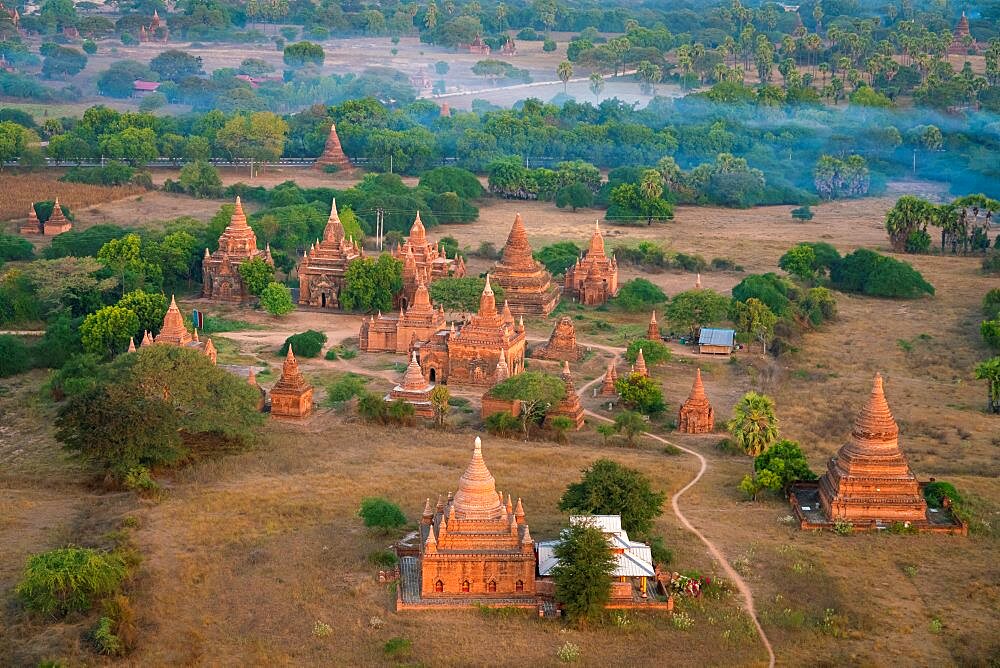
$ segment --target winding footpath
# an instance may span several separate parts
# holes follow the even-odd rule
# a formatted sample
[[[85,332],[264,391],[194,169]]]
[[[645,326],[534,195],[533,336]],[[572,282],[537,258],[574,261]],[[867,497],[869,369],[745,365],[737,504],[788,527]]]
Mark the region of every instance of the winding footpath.
[[[679,500],[683,494],[698,483],[708,469],[707,459],[698,452],[677,444],[650,432],[643,432],[643,435],[663,444],[674,447],[694,457],[699,461],[700,467],[697,473],[688,483],[672,496],[671,502],[672,510],[682,525],[705,545],[709,554],[719,565],[728,578],[733,582],[743,598],[743,608],[751,619],[761,641],[767,651],[769,659],[769,668],[775,668],[775,656],[773,648],[761,625],[756,612],[752,591],[745,581],[730,564],[719,548],[705,537],[688,519],[680,509]],[[600,374],[598,377],[582,386],[579,391],[581,397],[591,387],[604,380]],[[613,420],[589,410],[585,410],[585,415],[610,424]],[[615,353],[615,364],[617,365],[621,356],[621,350],[603,346],[592,346]]]

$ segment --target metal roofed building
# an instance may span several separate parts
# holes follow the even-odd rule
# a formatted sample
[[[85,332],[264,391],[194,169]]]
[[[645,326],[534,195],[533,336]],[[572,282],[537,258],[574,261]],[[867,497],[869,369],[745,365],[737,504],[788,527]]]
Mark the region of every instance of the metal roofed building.
[[[734,329],[701,328],[698,342],[700,354],[706,354],[727,355],[731,354],[734,347],[735,333]]]

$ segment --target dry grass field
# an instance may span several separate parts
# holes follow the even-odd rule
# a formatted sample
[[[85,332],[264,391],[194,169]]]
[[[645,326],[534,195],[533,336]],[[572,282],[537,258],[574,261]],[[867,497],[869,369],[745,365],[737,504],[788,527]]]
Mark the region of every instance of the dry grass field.
[[[469,456],[474,430],[390,429],[359,424],[346,412],[324,409],[304,425],[269,424],[259,448],[163,475],[167,493],[158,504],[102,490],[85,470],[64,458],[52,436],[50,407],[38,397],[42,373],[0,380],[0,591],[6,602],[0,623],[0,655],[14,665],[34,665],[41,659],[61,658],[67,665],[98,663],[84,637],[94,619],[51,624],[25,616],[10,593],[27,554],[68,543],[105,544],[127,516],[144,561],[130,592],[140,616],[140,645],[131,665],[273,665],[332,663],[339,665],[556,665],[556,651],[567,640],[581,646],[581,664],[762,665],[767,657],[734,596],[687,605],[695,626],[680,632],[662,615],[630,613],[631,624],[579,630],[525,616],[490,616],[478,611],[395,614],[391,589],[377,583],[368,555],[392,539],[367,533],[354,515],[362,496],[389,495],[415,521],[426,497],[453,490]],[[987,355],[976,330],[979,300],[997,282],[981,275],[975,258],[907,257],[938,290],[933,298],[902,302],[837,295],[840,319],[800,339],[797,351],[772,362],[744,352],[732,362],[699,360],[677,346],[674,361],[655,370],[672,410],[686,397],[695,364],[699,364],[720,425],[741,393],[755,387],[774,396],[783,436],[799,440],[816,472],[846,439],[876,369],[885,374],[888,399],[901,426],[901,443],[918,477],[948,479],[969,496],[979,521],[970,537],[803,533],[788,525],[789,508],[777,498],[748,504],[735,487],[750,466],[747,458],[723,454],[715,446],[721,436],[687,437],[656,431],[707,458],[708,472],[680,501],[682,511],[747,580],[780,665],[991,665],[1000,660],[1000,565],[996,560],[1000,497],[997,458],[1000,423],[982,413],[985,388],[970,375],[973,364]],[[861,245],[887,250],[881,221],[891,197],[822,205],[811,223],[793,223],[787,206],[740,211],[681,207],[674,223],[650,228],[609,228],[609,245],[650,238],[679,251],[733,259],[749,272],[776,270],[777,258],[796,241],[825,240],[845,253]],[[647,440],[634,449],[604,444],[589,425],[566,445],[486,438],[484,453],[500,489],[522,496],[535,539],[553,537],[565,520],[556,503],[567,483],[596,457],[607,456],[640,469],[671,496],[696,473],[696,461]],[[246,319],[263,328],[219,334],[220,361],[279,366],[274,351],[289,334],[311,327],[327,332],[331,345],[357,335],[357,317],[298,312],[278,322],[258,312],[217,309],[217,314]],[[587,240],[595,212],[565,213],[546,203],[489,202],[477,224],[433,229],[433,238],[450,234],[474,249],[483,239],[502,245],[515,211],[521,211],[535,247],[559,239]],[[303,371],[320,386],[346,370],[370,375],[370,389],[386,389],[398,375],[395,355],[361,355],[352,360],[303,360]],[[570,309],[583,342],[617,345],[644,328],[648,315]],[[674,553],[673,569],[718,573],[703,546],[673,517],[668,504],[656,527]],[[643,274],[672,294],[692,286],[692,274]],[[608,353],[599,349],[575,371],[578,387],[599,374]],[[738,272],[708,272],[702,283],[725,293],[742,278]],[[405,657],[389,658],[381,648],[392,636],[409,638],[413,646]],[[528,322],[530,339],[547,338],[552,320]],[[329,638],[311,633],[317,620],[334,627]],[[593,326],[598,318],[614,325],[612,334]],[[476,272],[489,267],[477,259],[469,267]]]
[[[25,219],[32,203],[40,199],[59,197],[61,203],[69,206],[74,215],[83,208],[103,203],[122,199],[146,191],[138,186],[119,186],[115,187],[59,182],[53,174],[45,172],[36,174],[0,174],[0,221]]]

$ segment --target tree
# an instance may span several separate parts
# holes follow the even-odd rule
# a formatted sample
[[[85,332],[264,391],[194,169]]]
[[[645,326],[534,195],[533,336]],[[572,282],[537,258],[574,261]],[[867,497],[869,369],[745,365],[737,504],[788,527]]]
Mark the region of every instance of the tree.
[[[450,410],[450,392],[447,386],[438,384],[434,388],[430,394],[430,402],[434,410],[434,415],[435,421],[439,427],[443,427],[446,423],[447,417]]]
[[[912,299],[926,294],[933,295],[935,291],[933,286],[926,281],[921,274],[909,264],[864,248],[860,248],[846,256],[831,268],[830,276],[831,284],[837,290],[882,297]]]
[[[551,572],[555,583],[555,595],[570,620],[580,624],[598,619],[610,598],[611,576],[615,571],[616,561],[607,538],[601,529],[590,523],[574,523],[561,533],[559,542],[553,550],[558,562]]]
[[[770,397],[751,391],[746,393],[734,407],[733,417],[727,424],[727,428],[740,448],[750,456],[755,457],[761,454],[778,439],[778,421],[774,411],[774,402]]]
[[[31,368],[31,356],[30,351],[23,338],[9,334],[0,334],[0,378],[4,378],[24,372]]]
[[[321,66],[325,59],[325,53],[322,47],[318,44],[306,41],[285,45],[283,52],[283,59],[286,65],[293,67],[300,67],[307,64],[311,64],[317,66]]]
[[[574,213],[579,208],[592,206],[594,200],[594,196],[592,191],[583,184],[578,182],[570,184],[559,189],[556,194],[555,203],[558,208],[564,208],[569,205]]]
[[[595,72],[590,75],[589,82],[589,87],[591,91],[598,100],[600,97],[600,93],[605,89],[605,83],[603,78],[599,72]]]
[[[462,312],[474,312],[478,310],[480,300],[485,284],[485,278],[468,277],[458,278],[451,277],[434,280],[429,287],[430,296],[433,303],[442,305],[447,311]],[[496,284],[492,284],[495,299],[498,303],[502,303],[504,296],[503,288]]]
[[[42,66],[42,74],[47,79],[59,76],[65,76],[72,77],[78,74],[86,67],[88,60],[87,56],[79,50],[54,44],[43,44],[40,51],[45,56]]]
[[[981,322],[980,331],[982,337],[986,344],[995,350],[1000,351],[1000,319],[995,320],[985,320]]]
[[[776,442],[755,458],[754,463],[755,475],[762,481],[763,486],[775,492],[786,491],[791,484],[798,481],[809,481],[814,480],[818,477],[809,467],[808,462],[798,442],[786,439],[782,439]],[[770,472],[772,476],[761,477],[765,471]]]
[[[762,344],[762,355],[766,354],[768,342],[774,333],[774,329],[778,319],[766,304],[755,298],[751,298],[743,302],[735,302],[737,316],[736,321],[738,330],[755,338]]]
[[[142,241],[138,234],[130,233],[120,238],[112,239],[106,242],[97,253],[97,259],[116,275],[120,277],[123,297],[128,285],[134,289],[143,286],[148,276],[153,283],[158,283],[162,276],[159,267],[149,261],[145,255]]]
[[[995,414],[1000,413],[1000,356],[996,356],[977,365],[975,369],[975,377],[980,380],[987,380],[988,395],[987,411]]]
[[[133,311],[138,319],[138,326],[135,333],[146,331],[155,334],[159,331],[168,308],[166,297],[160,293],[147,293],[141,290],[135,290],[124,295],[115,306]]]
[[[232,157],[262,161],[275,161],[279,159],[283,151],[288,125],[282,118],[270,112],[258,112],[248,115],[235,115],[216,134],[217,141]]]
[[[136,60],[115,60],[109,67],[98,76],[97,83],[98,91],[104,96],[122,99],[130,97],[134,91],[133,83],[137,80],[149,81],[157,78],[150,68],[144,63]]]
[[[102,136],[99,145],[102,155],[108,158],[127,161],[131,166],[144,166],[149,162],[157,158],[159,154],[157,144],[156,133],[150,128],[129,127],[117,133]]]
[[[584,469],[581,481],[569,485],[560,500],[559,509],[568,512],[597,515],[616,514],[621,516],[622,528],[631,535],[644,536],[649,534],[654,519],[662,514],[662,505],[666,497],[665,493],[653,491],[649,479],[640,471],[623,466],[610,459],[598,459],[589,467]]]
[[[30,260],[34,258],[34,247],[30,242],[22,237],[0,233],[0,262],[7,261],[13,261]]]
[[[575,426],[575,422],[567,416],[555,416],[548,421],[548,426],[554,434],[556,443],[567,443],[567,432]]]
[[[249,293],[256,296],[260,296],[266,287],[273,282],[274,274],[274,267],[261,258],[257,257],[239,265],[238,270],[244,285]]]
[[[402,263],[387,254],[382,254],[376,259],[368,258],[356,259],[349,264],[345,276],[345,283],[340,295],[340,301],[345,310],[366,312],[378,310],[391,311],[393,302],[393,296],[402,290]]]
[[[573,66],[571,62],[567,61],[563,61],[558,64],[556,71],[558,77],[564,84],[564,93],[567,93],[568,87],[568,81],[573,77]]]
[[[63,32],[66,27],[75,27],[78,22],[78,15],[73,0],[46,0],[39,11],[39,17],[47,32],[50,33]]]
[[[363,521],[365,527],[379,530],[382,534],[387,534],[406,525],[406,517],[397,505],[382,497],[367,497],[362,500],[357,514]]]
[[[182,50],[172,49],[160,53],[149,62],[149,68],[160,76],[164,80],[179,82],[186,78],[199,76],[202,72],[202,61],[201,57],[194,56]]]
[[[85,351],[109,358],[126,350],[130,339],[139,332],[139,318],[132,310],[118,306],[106,306],[87,316],[80,327],[81,338]]]
[[[312,358],[318,356],[328,339],[327,335],[322,332],[310,329],[303,332],[292,335],[286,338],[278,353],[282,356],[286,356],[290,347],[297,357],[305,357]]]
[[[667,306],[666,315],[672,326],[693,335],[703,327],[722,321],[726,318],[729,308],[729,300],[711,289],[694,289],[677,294]]]
[[[886,215],[885,224],[893,249],[898,252],[905,250],[907,241],[913,233],[918,232],[926,234],[926,227],[935,220],[936,206],[918,197],[905,195],[898,199],[894,206]]]
[[[259,295],[260,305],[271,315],[277,317],[284,315],[294,310],[295,307],[290,290],[286,286],[272,281],[266,285]]]
[[[658,383],[653,379],[638,373],[632,373],[619,377],[615,382],[615,388],[625,405],[647,415],[655,415],[663,412],[666,408],[661,389]]]
[[[524,437],[527,440],[532,426],[541,422],[548,410],[564,398],[566,391],[565,385],[561,379],[541,372],[533,371],[525,371],[500,382],[488,391],[490,396],[509,401],[516,400],[520,402],[520,412],[518,416]]]
[[[628,281],[620,287],[618,294],[614,299],[615,304],[626,311],[635,312],[649,310],[666,301],[668,297],[659,287],[646,279],[636,278]]]
[[[202,159],[198,159],[185,165],[181,170],[179,177],[179,183],[185,193],[197,198],[208,198],[217,197],[222,194],[222,182],[218,171],[213,165]],[[185,154],[189,151],[201,154],[200,146],[189,141],[185,149]]]
[[[554,276],[563,275],[568,268],[574,265],[580,254],[580,249],[574,242],[568,241],[562,241],[544,247],[532,255],[533,257],[544,265],[547,270]]]
[[[647,428],[647,424],[641,413],[625,410],[615,416],[613,427],[615,432],[623,435],[629,445],[634,445],[636,437],[644,432]]]
[[[993,288],[987,292],[982,301],[982,311],[985,319],[1000,319],[1000,288]]]
[[[815,276],[816,254],[814,248],[807,244],[800,244],[793,247],[782,256],[779,261],[780,268],[802,280],[807,282],[812,280]]]
[[[647,366],[655,366],[667,363],[671,358],[671,351],[664,343],[643,338],[639,338],[631,342],[627,348],[625,354],[625,359],[631,364],[635,364],[640,350],[642,350],[644,359]]]
[[[0,170],[2,170],[4,163],[13,161],[22,155],[32,137],[32,133],[22,126],[11,121],[0,122]]]

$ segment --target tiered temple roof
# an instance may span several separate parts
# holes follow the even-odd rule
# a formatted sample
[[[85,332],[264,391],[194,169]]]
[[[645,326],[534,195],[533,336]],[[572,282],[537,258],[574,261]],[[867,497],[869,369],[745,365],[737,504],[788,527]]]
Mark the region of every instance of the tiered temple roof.
[[[262,251],[258,249],[255,234],[248,224],[239,195],[237,196],[233,213],[229,224],[220,237],[218,249],[212,254],[206,249],[202,264],[203,270],[203,297],[224,301],[240,302],[249,300],[251,296],[246,290],[239,272],[239,266],[244,262],[260,258],[273,265],[269,247]]]
[[[948,49],[948,53],[954,55],[968,55],[970,51],[979,52],[979,46],[975,39],[971,38],[968,19],[964,10],[953,34],[953,39]]]
[[[29,213],[26,221],[19,226],[19,233],[23,235],[43,235],[43,227],[39,219],[35,210],[34,203],[29,208]]]
[[[559,287],[552,282],[551,276],[541,263],[533,258],[531,249],[520,213],[516,215],[500,260],[495,266],[492,273],[496,282],[503,287],[513,313],[521,315],[547,315],[554,310],[559,300]]]
[[[298,269],[300,288],[299,304],[336,309],[340,309],[340,293],[343,288],[348,264],[364,255],[358,240],[347,239],[334,199],[331,205],[331,210],[322,238],[307,251]]]
[[[158,334],[154,337],[148,332],[144,332],[141,347],[157,344],[162,344],[188,348],[199,350],[209,357],[214,364],[217,359],[217,351],[209,337],[204,342],[200,341],[197,330],[192,333],[186,330],[180,310],[173,296],[164,318],[163,323]],[[134,350],[134,342],[132,340],[129,351]]]
[[[636,361],[633,370],[633,372],[645,377],[649,377],[649,373],[646,364],[642,348],[639,348]]]
[[[431,303],[428,289],[420,278],[412,300],[404,311],[402,308],[398,314],[380,314],[362,320],[359,336],[359,349],[365,352],[407,352],[413,349],[418,342],[427,340],[446,327],[446,320],[443,308],[435,308]]]
[[[563,292],[567,295],[586,305],[601,305],[618,293],[618,267],[616,259],[607,257],[603,237],[599,228],[599,223],[595,222],[595,226],[588,249],[582,258],[577,260],[576,264],[568,268],[565,275]]]
[[[428,418],[434,418],[434,408],[430,401],[430,395],[435,385],[425,380],[422,370],[418,361],[416,352],[413,352],[408,366],[404,373],[401,383],[397,385],[384,397],[385,401],[389,402],[401,399],[414,406],[416,415]]]
[[[402,244],[393,249],[392,256],[404,263],[403,276],[404,286],[403,291],[404,299],[407,303],[413,299],[419,276],[427,284],[444,277],[464,277],[467,272],[462,257],[448,258],[444,248],[428,241],[425,227],[422,222],[419,211],[417,212],[409,234]]]
[[[72,230],[72,222],[66,217],[57,197],[56,197],[52,211],[49,217],[43,225],[43,234],[46,236],[54,236]]]
[[[533,351],[533,356],[538,358],[565,361],[578,361],[582,356],[582,349],[577,345],[574,325],[572,319],[568,316],[562,316],[556,324],[547,343]]]
[[[352,165],[343,149],[336,130],[335,123],[331,123],[330,131],[323,151],[314,164],[314,169],[325,170],[327,166],[335,165],[339,171],[351,171]]]
[[[714,410],[709,401],[704,389],[700,368],[696,372],[692,389],[689,396],[679,410],[678,431],[692,434],[709,433],[714,430]]]
[[[307,416],[313,411],[313,387],[306,381],[299,368],[291,345],[289,345],[281,376],[270,392],[271,400],[271,416],[279,418],[302,418]]]
[[[563,399],[546,413],[546,421],[550,421],[556,417],[567,417],[573,421],[576,430],[582,429],[584,422],[584,412],[573,382],[568,362],[564,362],[561,378],[564,384],[566,393]]]
[[[844,520],[849,521],[926,522],[927,505],[920,491],[919,486],[898,443],[899,430],[885,398],[882,377],[876,373],[871,393],[857,418],[849,440],[829,462],[827,472],[820,478],[819,487],[820,504],[830,521]]]
[[[617,379],[617,372],[613,361],[609,362],[609,363],[600,388],[598,395],[604,397],[616,397],[618,393],[615,387],[615,382]]]
[[[459,482],[458,491],[446,501],[439,497],[435,508],[427,498],[420,525],[421,537],[420,562],[421,574],[421,596],[430,599],[488,599],[492,598],[533,600],[535,593],[535,558],[534,547],[520,498],[515,507],[509,494],[505,501],[483,459],[481,441],[477,436],[472,458]]]
[[[651,314],[651,318],[647,330],[646,338],[650,340],[659,342],[662,341],[660,331],[656,317],[655,309]]]

